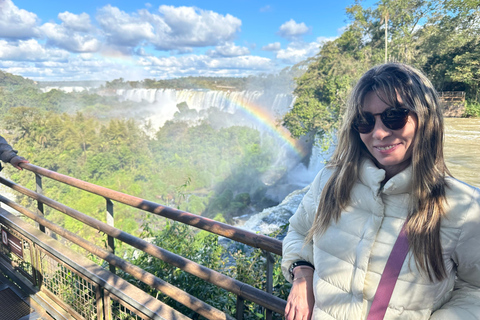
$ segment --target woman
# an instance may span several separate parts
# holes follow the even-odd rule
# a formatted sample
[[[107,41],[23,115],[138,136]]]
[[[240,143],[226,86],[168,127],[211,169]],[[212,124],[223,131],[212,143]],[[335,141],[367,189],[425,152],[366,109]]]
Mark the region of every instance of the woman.
[[[480,191],[450,177],[443,158],[443,119],[436,92],[430,82],[421,72],[407,65],[391,63],[374,67],[363,75],[352,92],[338,136],[338,145],[327,167],[319,172],[295,214],[291,219],[288,233],[283,243],[282,269],[286,278],[293,283],[285,311],[287,320],[332,319],[366,319],[392,249],[403,227],[406,233],[409,250],[405,260],[400,263],[401,269],[390,300],[386,303],[385,319],[480,319]]]

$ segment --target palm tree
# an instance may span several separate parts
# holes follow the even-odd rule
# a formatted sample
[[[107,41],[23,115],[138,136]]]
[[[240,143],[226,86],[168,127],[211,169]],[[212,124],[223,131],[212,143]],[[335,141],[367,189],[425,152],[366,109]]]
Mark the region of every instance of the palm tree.
[[[387,1],[383,0],[379,6],[378,7],[382,14],[382,18],[379,24],[384,23],[385,25],[385,63],[387,63],[388,51],[388,26],[389,14],[389,10],[387,5]]]

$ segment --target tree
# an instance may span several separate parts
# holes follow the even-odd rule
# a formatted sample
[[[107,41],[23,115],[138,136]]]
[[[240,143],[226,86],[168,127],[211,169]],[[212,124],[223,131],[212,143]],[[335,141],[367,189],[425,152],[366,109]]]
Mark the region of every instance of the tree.
[[[361,74],[375,65],[389,60],[411,64],[424,71],[438,90],[466,90],[468,99],[477,99],[480,82],[479,58],[480,54],[480,11],[476,0],[382,0],[374,8],[365,8],[357,1],[346,9],[350,21],[348,26],[341,36],[333,41],[323,44],[317,56],[309,61],[308,68],[304,75],[296,79],[297,86],[294,92],[297,97],[293,109],[283,117],[283,125],[287,127],[294,137],[307,136],[325,137],[337,128],[349,91]]]

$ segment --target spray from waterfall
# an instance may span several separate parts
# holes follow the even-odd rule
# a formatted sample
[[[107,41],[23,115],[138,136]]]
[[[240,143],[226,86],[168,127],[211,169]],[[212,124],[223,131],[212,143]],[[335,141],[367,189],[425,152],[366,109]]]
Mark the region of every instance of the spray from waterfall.
[[[191,89],[187,90],[163,89],[152,89],[136,88],[138,89],[117,90],[116,94],[123,100],[129,100],[137,102],[144,102],[149,115],[144,119],[151,123],[154,128],[160,128],[166,121],[174,119],[176,113],[180,112],[176,105],[185,102],[190,110],[195,111],[189,113],[191,123],[206,118],[212,108],[217,109],[216,118],[219,126],[243,125],[257,129],[263,135],[267,135],[275,140],[278,155],[269,168],[262,176],[262,181],[269,187],[268,196],[278,202],[295,189],[302,188],[310,183],[319,168],[318,154],[312,154],[312,143],[293,139],[287,129],[280,125],[279,120],[292,106],[295,100],[294,94],[259,91],[231,91]],[[314,167],[308,166],[308,162],[316,165]],[[314,153],[318,150],[314,148]]]

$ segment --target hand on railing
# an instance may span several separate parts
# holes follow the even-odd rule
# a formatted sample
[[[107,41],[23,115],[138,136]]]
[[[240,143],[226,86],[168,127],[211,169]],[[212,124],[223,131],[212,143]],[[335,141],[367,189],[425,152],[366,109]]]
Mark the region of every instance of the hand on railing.
[[[23,157],[16,155],[18,156],[13,157],[10,161],[11,165],[19,170],[23,170],[23,168],[19,165],[22,163],[28,163],[30,162]]]

